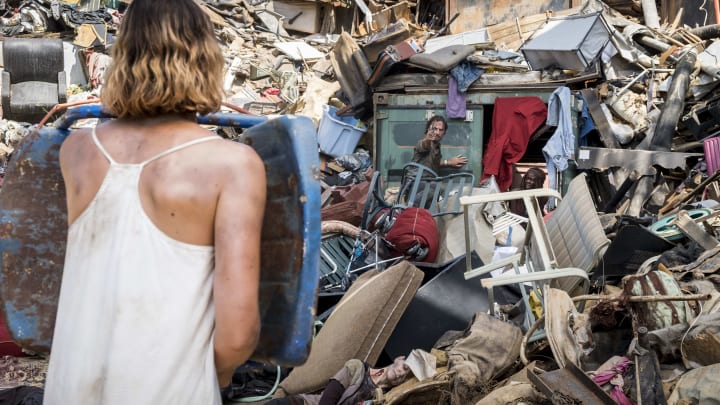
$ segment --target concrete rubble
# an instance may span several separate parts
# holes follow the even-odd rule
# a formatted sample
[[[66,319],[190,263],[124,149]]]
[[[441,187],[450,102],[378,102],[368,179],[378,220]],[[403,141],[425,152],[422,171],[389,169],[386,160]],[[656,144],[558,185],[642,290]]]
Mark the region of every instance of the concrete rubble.
[[[226,107],[243,113],[263,115],[295,114],[310,116],[318,126],[323,194],[323,265],[318,305],[319,336],[338,333],[338,301],[352,309],[356,282],[370,283],[405,259],[421,274],[414,299],[407,298],[402,312],[391,316],[377,309],[394,327],[380,331],[372,325],[354,325],[376,335],[377,351],[326,353],[314,348],[309,365],[286,371],[276,395],[306,393],[319,387],[298,383],[307,375],[332,377],[336,370],[312,368],[312,364],[330,364],[312,356],[334,356],[339,365],[357,356],[377,367],[418,349],[425,372],[375,397],[376,404],[427,403],[468,404],[515,403],[711,403],[720,399],[716,386],[720,359],[720,300],[720,143],[720,17],[716,2],[684,2],[668,0],[571,0],[517,1],[514,8],[468,1],[383,1],[197,0],[213,22],[226,57]],[[401,251],[389,236],[397,221],[382,209],[396,206],[398,213],[409,208],[400,179],[390,179],[394,159],[383,142],[394,133],[380,132],[381,109],[400,97],[447,95],[456,97],[485,100],[483,118],[465,114],[458,122],[483,121],[483,129],[458,147],[477,150],[473,185],[445,198],[495,196],[511,190],[503,182],[515,186],[530,167],[542,168],[549,177],[545,184],[567,198],[578,177],[585,185],[579,196],[530,207],[523,218],[511,215],[505,197],[482,197],[468,210],[447,208],[434,212],[436,246],[427,240]],[[99,97],[113,39],[129,1],[41,0],[18,1],[0,0],[0,29],[4,37],[64,39],[68,103]],[[481,166],[494,123],[492,115],[495,97],[529,96],[537,93],[548,106],[545,124],[531,130],[519,157],[508,166],[513,179],[502,179]],[[584,288],[521,278],[506,284],[494,284],[486,279],[572,268],[588,273]],[[5,168],[15,146],[36,122],[0,121],[0,167]],[[562,263],[563,251],[571,252],[591,232],[600,233],[598,246],[589,252],[588,263]],[[572,237],[555,215],[582,211],[581,199],[590,200],[593,223],[580,219]],[[572,141],[560,157],[544,153],[566,124]],[[569,103],[552,121],[552,106],[566,96]],[[537,197],[520,194],[515,198],[534,205]],[[227,399],[252,395],[238,387]],[[446,188],[450,172],[437,183]],[[339,139],[341,130],[349,131],[351,138]],[[413,271],[403,267],[409,281]]]

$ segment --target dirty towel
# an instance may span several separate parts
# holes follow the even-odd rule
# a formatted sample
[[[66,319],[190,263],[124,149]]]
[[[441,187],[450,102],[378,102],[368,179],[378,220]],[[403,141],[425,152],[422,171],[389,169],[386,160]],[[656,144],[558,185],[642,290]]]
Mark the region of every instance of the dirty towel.
[[[590,324],[587,314],[579,313],[576,309],[575,305],[566,291],[546,286],[544,292],[545,325],[547,338],[554,358],[560,367],[565,367],[569,362],[581,369],[583,360],[593,350],[594,346],[590,329]]]
[[[486,382],[503,372],[516,361],[519,355],[522,336],[521,328],[500,320],[486,313],[476,313],[469,327],[465,332],[464,336],[455,341],[448,349],[448,359],[450,371],[457,367],[464,367],[462,363],[469,362],[476,364],[479,372],[478,383]]]
[[[448,118],[465,118],[466,114],[466,95],[458,89],[458,84],[454,77],[450,76],[448,79],[448,98],[446,106],[446,114]]]
[[[437,358],[432,354],[420,349],[415,349],[407,356],[406,363],[416,378],[421,381],[431,378],[436,374],[436,370]]]

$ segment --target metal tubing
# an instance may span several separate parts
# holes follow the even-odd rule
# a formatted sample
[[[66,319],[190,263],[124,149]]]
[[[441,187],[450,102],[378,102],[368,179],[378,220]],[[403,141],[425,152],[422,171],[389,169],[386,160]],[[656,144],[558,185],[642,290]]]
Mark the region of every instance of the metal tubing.
[[[694,68],[697,56],[693,50],[685,54],[677,64],[675,70],[661,114],[655,129],[649,149],[658,151],[670,151],[673,137],[675,135],[676,127],[684,108],[686,95],[689,88],[690,75]]]
[[[656,50],[660,52],[664,52],[670,49],[671,45],[647,35],[639,35],[632,38],[640,44],[645,46]]]
[[[655,0],[641,0],[641,5],[646,26],[655,29],[660,29],[660,21]]]

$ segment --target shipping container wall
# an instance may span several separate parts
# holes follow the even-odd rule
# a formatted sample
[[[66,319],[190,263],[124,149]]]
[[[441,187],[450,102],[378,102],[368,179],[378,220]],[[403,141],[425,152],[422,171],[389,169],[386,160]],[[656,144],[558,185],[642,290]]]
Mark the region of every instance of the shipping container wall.
[[[435,92],[426,94],[398,94],[374,93],[374,116],[373,163],[376,170],[380,171],[384,181],[390,186],[399,184],[403,166],[412,160],[414,146],[423,137],[426,120],[436,114],[446,117],[447,94]],[[448,119],[448,129],[442,141],[442,155],[444,159],[460,154],[468,157],[468,165],[460,169],[443,168],[439,175],[444,175],[459,171],[470,171],[475,175],[476,183],[480,180],[483,168],[482,163],[483,151],[492,129],[492,114],[495,97],[513,97],[536,96],[547,102],[554,89],[535,91],[477,92],[466,94],[466,105],[467,113],[465,118]]]

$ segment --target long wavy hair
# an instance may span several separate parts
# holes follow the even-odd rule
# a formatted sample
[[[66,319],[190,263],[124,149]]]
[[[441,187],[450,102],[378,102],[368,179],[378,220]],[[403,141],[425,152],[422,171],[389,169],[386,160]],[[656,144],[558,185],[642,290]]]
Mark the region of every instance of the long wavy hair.
[[[101,93],[102,103],[109,112],[120,118],[144,118],[167,114],[192,112],[205,114],[219,110],[223,97],[222,82],[224,58],[214,33],[210,19],[193,0],[134,0],[127,9],[111,51],[112,61],[106,72],[105,84]]]

